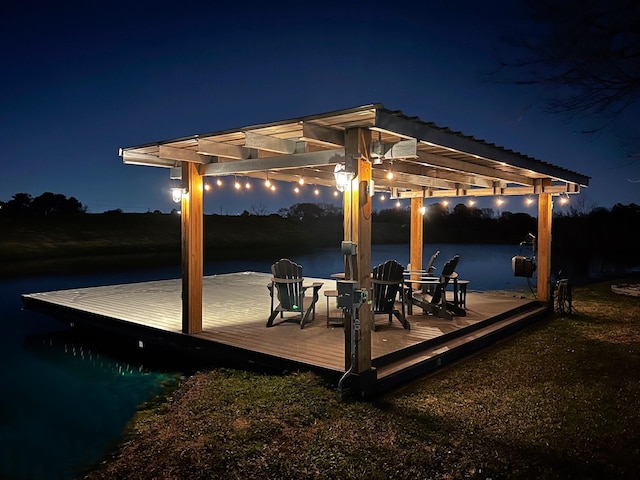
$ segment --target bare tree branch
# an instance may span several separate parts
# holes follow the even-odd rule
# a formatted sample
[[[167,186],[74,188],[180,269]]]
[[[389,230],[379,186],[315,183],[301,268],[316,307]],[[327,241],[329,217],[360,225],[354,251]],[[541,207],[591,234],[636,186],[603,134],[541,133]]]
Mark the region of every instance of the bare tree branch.
[[[640,4],[635,0],[612,0],[605,2],[594,0],[579,1],[575,0],[536,0],[529,3],[529,17],[532,23],[515,37],[506,40],[506,57],[501,60],[501,67],[494,77],[520,85],[538,85],[546,87],[549,95],[547,103],[549,111],[574,116],[594,115],[603,119],[604,123],[600,128],[604,128],[617,119],[628,109],[637,104],[640,94]]]

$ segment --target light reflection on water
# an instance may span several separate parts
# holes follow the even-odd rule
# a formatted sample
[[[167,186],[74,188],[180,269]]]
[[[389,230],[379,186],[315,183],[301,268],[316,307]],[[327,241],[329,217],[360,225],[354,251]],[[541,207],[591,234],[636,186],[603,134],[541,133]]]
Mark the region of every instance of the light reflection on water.
[[[134,416],[137,407],[177,377],[175,373],[152,370],[139,363],[113,358],[84,343],[78,343],[64,325],[45,315],[22,309],[20,294],[44,291],[180,277],[180,270],[168,268],[125,273],[31,278],[0,281],[0,326],[2,333],[0,344],[0,365],[4,386],[0,401],[0,477],[20,479],[70,479],[102,457],[120,438],[128,421]],[[497,289],[527,290],[526,279],[512,277],[511,257],[520,253],[518,246],[500,245],[425,245],[424,254],[425,262],[436,249],[442,251],[435,264],[439,268],[456,253],[461,257],[458,270],[461,277],[470,280],[470,288],[478,290]],[[343,258],[337,248],[291,258],[304,266],[304,276],[326,278],[332,273],[343,271]],[[269,272],[270,266],[276,259],[259,261],[232,261],[207,264],[204,271],[206,275],[243,271]],[[392,258],[403,264],[409,263],[409,245],[374,245],[372,249],[372,266]]]

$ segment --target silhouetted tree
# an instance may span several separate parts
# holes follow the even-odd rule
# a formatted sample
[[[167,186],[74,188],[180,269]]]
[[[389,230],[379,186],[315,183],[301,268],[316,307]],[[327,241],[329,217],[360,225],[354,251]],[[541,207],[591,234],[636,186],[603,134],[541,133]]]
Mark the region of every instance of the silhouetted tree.
[[[260,216],[264,216],[268,215],[268,211],[266,205],[262,203],[261,203],[257,205],[252,205],[251,210],[254,215]]]
[[[46,192],[39,196],[32,199],[30,194],[22,193],[15,194],[12,199],[6,203],[5,213],[12,216],[39,216],[68,215],[82,213],[86,213],[86,208],[76,198],[72,197],[68,198],[61,194],[55,194],[50,192]]]
[[[480,209],[480,212],[481,218],[485,219],[489,219],[493,218],[495,213],[494,212],[492,208],[487,208],[489,207]]]
[[[123,214],[123,210],[119,208],[118,209],[114,209],[108,210],[103,212],[103,215],[116,215]]]
[[[60,194],[55,194],[51,192],[46,192],[32,200],[29,210],[31,214],[35,216],[69,215],[71,214],[84,213],[86,209],[82,205],[76,198],[72,197],[68,198],[64,195]]]
[[[279,209],[278,213],[281,217],[301,220],[306,221],[323,218],[342,218],[342,210],[332,205],[328,204],[302,203],[297,203],[287,209],[283,208]]]
[[[24,193],[17,193],[7,202],[6,207],[6,214],[13,216],[24,216],[28,215],[30,206],[32,201],[31,195]]]
[[[289,211],[288,218],[293,218],[298,219],[302,221],[306,221],[318,219],[324,216],[323,210],[321,206],[313,203],[299,203],[290,207]]]
[[[373,213],[372,217],[374,221],[387,222],[406,223],[410,221],[410,213],[406,209],[396,208],[389,208],[387,209],[383,209]]]

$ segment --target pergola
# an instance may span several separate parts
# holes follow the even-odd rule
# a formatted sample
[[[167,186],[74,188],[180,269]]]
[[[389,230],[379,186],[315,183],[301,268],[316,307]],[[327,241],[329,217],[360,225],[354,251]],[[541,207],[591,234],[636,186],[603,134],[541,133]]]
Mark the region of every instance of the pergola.
[[[170,168],[172,178],[181,178],[184,193],[182,197],[182,263],[183,333],[196,333],[202,330],[203,223],[203,177],[232,175],[293,182],[302,178],[309,184],[336,186],[335,169],[343,169],[352,177],[343,192],[344,240],[357,244],[355,263],[345,261],[345,271],[364,289],[371,290],[371,195],[375,192],[388,192],[392,198],[411,198],[410,262],[413,268],[422,269],[423,222],[422,209],[424,199],[435,198],[529,195],[538,197],[537,268],[537,299],[547,303],[550,297],[551,235],[553,196],[579,193],[581,187],[588,187],[589,177],[436,125],[386,108],[379,103],[270,123],[203,134],[120,149],[123,163]],[[363,375],[371,369],[369,305],[363,304],[359,312],[361,320],[354,372]],[[350,315],[347,315],[345,331],[345,364],[350,364]]]

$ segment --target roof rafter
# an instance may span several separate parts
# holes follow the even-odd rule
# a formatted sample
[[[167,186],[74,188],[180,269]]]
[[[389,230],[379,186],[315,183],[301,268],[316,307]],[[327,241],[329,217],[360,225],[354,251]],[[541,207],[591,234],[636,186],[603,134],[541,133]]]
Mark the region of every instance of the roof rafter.
[[[465,172],[489,178],[498,178],[512,183],[516,183],[524,185],[532,185],[533,179],[524,176],[502,171],[502,170],[475,164],[465,161],[440,156],[424,152],[419,152],[419,160],[426,165],[437,167],[456,172]]]
[[[249,131],[245,131],[245,147],[277,153],[284,154],[294,154],[297,150],[297,141],[293,140],[282,139],[271,136],[259,134]]]
[[[197,152],[200,154],[233,159],[238,159],[238,160],[251,158],[252,149],[241,146],[222,143],[204,138],[199,138],[198,143]]]
[[[262,158],[215,163],[204,165],[200,172],[201,175],[210,176],[215,176],[235,174],[245,174],[253,172],[262,172],[266,170],[281,170],[324,165],[332,165],[344,162],[345,158],[344,149],[322,151],[274,156]]]
[[[192,150],[165,145],[159,145],[159,159],[166,159],[176,161],[184,161],[199,164],[205,164],[210,162],[210,158],[204,155],[202,155]]]
[[[302,122],[303,130],[301,140],[331,148],[344,147],[345,140],[344,137],[345,136],[344,131],[308,122]]]

